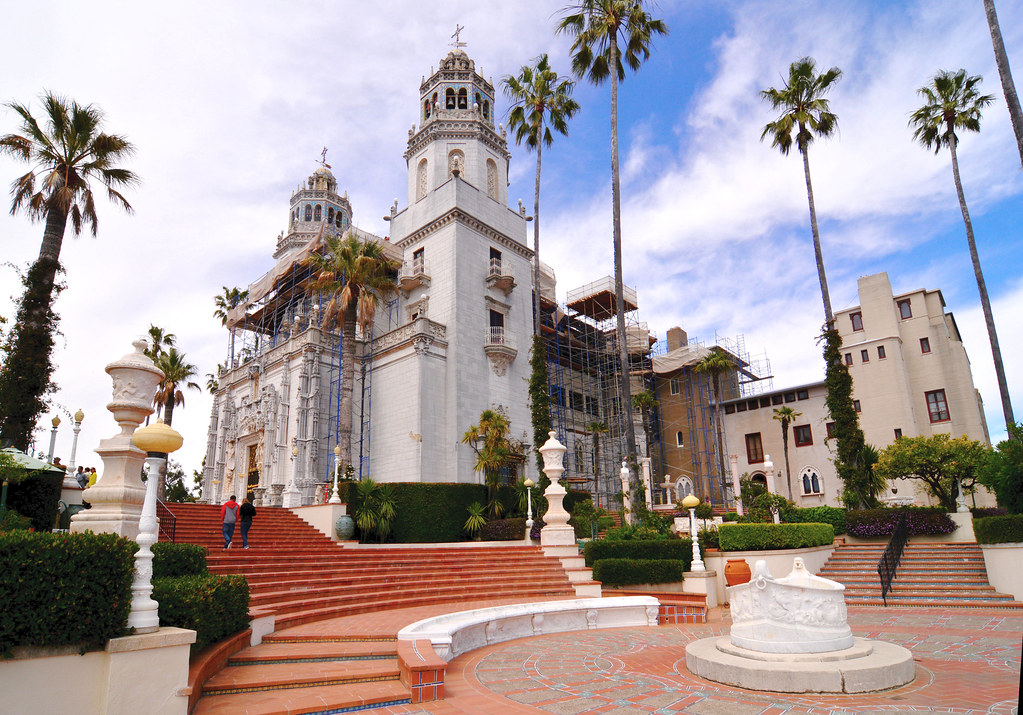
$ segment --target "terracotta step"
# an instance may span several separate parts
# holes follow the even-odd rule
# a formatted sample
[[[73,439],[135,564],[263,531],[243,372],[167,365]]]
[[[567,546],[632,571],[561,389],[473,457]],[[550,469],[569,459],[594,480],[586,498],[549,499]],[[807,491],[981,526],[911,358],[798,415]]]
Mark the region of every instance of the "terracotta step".
[[[261,692],[256,698],[249,693],[225,694],[202,697],[190,715],[220,715],[226,713],[244,713],[248,715],[291,715],[300,713],[349,712],[366,708],[409,704],[411,700],[409,691],[396,680],[373,682],[370,688],[364,683],[353,683],[342,685],[324,685],[313,688],[295,688]]]
[[[266,664],[292,662],[300,660],[363,660],[397,658],[397,643],[393,638],[387,641],[347,641],[341,640],[330,642],[307,641],[275,642],[269,640],[259,645],[247,648],[229,658],[229,664],[234,665],[257,663]]]
[[[399,670],[397,657],[392,659],[374,660],[327,661],[288,663],[229,665],[208,680],[203,688],[203,695],[215,695],[241,691],[259,691],[301,687],[314,687],[389,680],[399,680]]]

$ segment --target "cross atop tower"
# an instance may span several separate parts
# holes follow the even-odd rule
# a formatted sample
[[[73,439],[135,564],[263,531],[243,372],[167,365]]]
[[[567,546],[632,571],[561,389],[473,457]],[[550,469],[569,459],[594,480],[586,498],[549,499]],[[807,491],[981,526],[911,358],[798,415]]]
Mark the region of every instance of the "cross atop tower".
[[[318,163],[326,169],[330,169],[332,167],[326,163],[325,158],[328,150],[325,146],[321,152],[321,159]]]
[[[456,22],[456,30],[451,37],[454,39],[454,42],[450,45],[456,49],[467,46],[467,42],[460,41],[460,33],[464,28],[464,26],[458,25]]]

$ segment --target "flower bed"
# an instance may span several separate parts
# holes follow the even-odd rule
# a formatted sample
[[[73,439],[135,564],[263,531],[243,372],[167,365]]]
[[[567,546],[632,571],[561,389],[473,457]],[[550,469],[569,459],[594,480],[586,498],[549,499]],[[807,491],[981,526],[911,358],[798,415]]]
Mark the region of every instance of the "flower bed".
[[[911,508],[895,509],[883,508],[849,511],[846,517],[848,534],[853,537],[864,538],[887,536],[893,534],[900,519],[905,515],[909,536],[944,535],[952,533],[957,527],[954,521],[940,508]]]

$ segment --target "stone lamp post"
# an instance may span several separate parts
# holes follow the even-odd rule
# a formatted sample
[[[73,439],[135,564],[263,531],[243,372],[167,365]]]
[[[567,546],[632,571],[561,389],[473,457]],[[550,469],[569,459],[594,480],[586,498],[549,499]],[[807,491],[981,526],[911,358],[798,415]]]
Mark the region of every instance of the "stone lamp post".
[[[551,482],[544,493],[548,501],[548,508],[544,517],[545,525],[541,531],[541,545],[545,550],[549,547],[575,547],[575,535],[574,528],[568,524],[569,516],[563,505],[563,499],[567,492],[558,480],[564,471],[563,458],[567,448],[556,439],[556,432],[551,431],[547,442],[539,449],[544,461],[544,471]]]
[[[157,483],[160,479],[164,458],[147,456],[146,461],[148,472],[145,497],[136,540],[140,547],[135,557],[136,561],[134,580],[132,586],[132,600],[127,625],[138,633],[147,633],[159,630],[158,603],[152,599],[152,545],[158,540],[156,511],[157,501]],[[148,453],[163,453],[168,455],[182,446],[183,440],[181,435],[160,420],[136,431],[132,438],[133,445]]]
[[[530,541],[531,530],[534,523],[532,512],[531,497],[531,490],[534,485],[533,479],[526,478],[523,483],[527,491],[527,519],[525,523],[526,525],[526,542]]]
[[[67,466],[65,474],[64,483],[64,487],[78,486],[75,476],[77,443],[81,429],[81,425],[85,415],[81,409],[78,409],[73,417],[73,441],[69,464]]]
[[[83,493],[83,498],[92,504],[92,508],[73,514],[70,531],[76,533],[91,530],[98,533],[109,532],[133,539],[137,536],[146,487],[141,482],[141,474],[146,454],[132,443],[132,435],[144,419],[153,412],[153,400],[159,383],[164,375],[143,352],[147,345],[145,340],[139,339],[132,343],[135,350],[107,366],[106,371],[113,380],[112,400],[107,406],[121,430],[119,434],[101,441],[96,451],[103,460],[103,472],[98,482]]]
[[[328,503],[333,504],[342,504],[341,500],[339,496],[338,485],[338,473],[340,469],[340,463],[341,448],[339,444],[334,447],[334,470],[333,491]]]
[[[293,445],[291,452],[291,471],[283,497],[283,506],[286,508],[301,506],[301,496],[295,485],[295,461],[299,454],[299,449],[297,445]]]
[[[620,479],[622,488],[623,500],[623,507],[625,514],[626,523],[630,525],[633,523],[633,516],[631,508],[631,501],[629,488],[630,486],[630,473],[626,461],[623,459],[620,471]]]
[[[698,540],[698,534],[696,524],[695,507],[700,504],[700,500],[693,494],[689,494],[682,502],[683,507],[689,510],[690,518],[690,534],[692,539],[693,549],[693,555],[691,567],[691,571],[696,572],[704,572],[706,569],[701,557]]]
[[[61,422],[59,416],[54,416],[51,422],[52,426],[51,434],[48,451],[47,462],[52,464],[54,453],[57,430]]]
[[[776,481],[776,476],[774,468],[774,464],[769,455],[765,455],[764,469],[766,474],[768,489],[771,494],[777,494]],[[772,505],[771,509],[773,521],[776,525],[780,523],[780,515],[777,508]]]

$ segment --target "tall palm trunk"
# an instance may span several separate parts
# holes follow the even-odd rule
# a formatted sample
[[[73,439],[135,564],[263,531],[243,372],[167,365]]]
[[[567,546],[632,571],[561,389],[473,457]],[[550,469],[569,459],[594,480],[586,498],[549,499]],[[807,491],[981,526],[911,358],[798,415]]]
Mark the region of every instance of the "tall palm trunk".
[[[534,335],[541,337],[541,316],[540,283],[539,236],[540,232],[539,225],[539,210],[540,188],[542,141],[538,140],[536,146],[536,170],[534,200],[534,213],[533,217],[534,229]]]
[[[340,457],[342,469],[351,464],[352,409],[353,405],[356,321],[356,308],[357,300],[353,299],[351,305],[345,309],[342,328],[340,364],[340,388],[339,407],[340,413],[338,425],[338,440],[341,448]]]
[[[818,273],[827,326],[831,326],[834,320],[827,282],[817,221],[809,166],[807,149],[801,146],[800,151],[803,161],[804,171],[808,197],[811,226]]]
[[[714,403],[714,408],[712,412],[714,423],[718,461],[718,469],[722,493],[724,492],[725,470],[725,459],[721,411],[720,386],[720,377],[716,374],[712,376],[712,384]],[[709,501],[712,488],[712,484],[705,484],[704,499]]]
[[[984,0],[984,4],[995,56],[996,62],[1020,156],[1021,166],[1023,166],[1023,113],[1015,88],[995,9],[994,0]]]
[[[616,311],[616,333],[619,350],[620,364],[619,389],[620,393],[620,413],[625,424],[626,448],[626,458],[631,462],[635,460],[636,450],[636,442],[634,426],[631,416],[631,397],[628,354],[626,338],[621,229],[620,187],[617,108],[618,104],[618,58],[617,37],[612,37],[610,42],[611,102],[612,197],[613,201],[613,233]],[[636,475],[631,473],[630,481],[636,479]]]
[[[793,501],[793,493],[790,475],[789,448],[788,437],[789,429],[789,425],[787,421],[782,421],[781,424],[783,435],[783,447],[785,471],[785,479],[787,488],[788,500]]]
[[[979,291],[992,353],[1006,427],[1010,432],[1015,424],[1008,387],[989,298],[977,250],[972,226],[961,182],[956,151],[957,140],[951,122],[948,121],[949,142],[954,180],[961,210],[965,225],[970,254]]]

